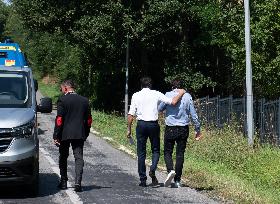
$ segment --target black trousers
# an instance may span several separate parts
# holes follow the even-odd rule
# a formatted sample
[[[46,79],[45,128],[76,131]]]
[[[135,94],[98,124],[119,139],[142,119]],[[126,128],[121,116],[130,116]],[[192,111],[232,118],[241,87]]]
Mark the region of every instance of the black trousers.
[[[83,157],[83,152],[84,140],[81,140],[77,139],[75,140],[71,140],[61,141],[61,143],[59,147],[59,154],[60,152],[59,160],[59,164],[61,179],[64,180],[68,180],[67,173],[67,159],[69,155],[69,150],[70,144],[71,144],[75,161],[75,184],[81,184],[82,177],[83,171],[84,162]]]
[[[166,126],[165,130],[164,141],[164,157],[168,173],[172,170],[174,170],[173,161],[172,156],[175,143],[177,144],[176,149],[176,161],[175,170],[176,174],[174,178],[175,183],[176,181],[181,181],[182,172],[184,161],[184,155],[189,134],[189,127],[187,126]]]
[[[150,168],[150,171],[154,172],[157,168],[158,160],[159,162],[160,150],[160,129],[159,125],[157,121],[152,122],[148,121],[138,121],[136,129],[137,145],[138,166],[138,171],[140,179],[140,181],[145,181],[147,180],[146,171],[145,158],[146,160],[146,149],[147,139],[149,138],[151,144],[152,158],[152,164]]]

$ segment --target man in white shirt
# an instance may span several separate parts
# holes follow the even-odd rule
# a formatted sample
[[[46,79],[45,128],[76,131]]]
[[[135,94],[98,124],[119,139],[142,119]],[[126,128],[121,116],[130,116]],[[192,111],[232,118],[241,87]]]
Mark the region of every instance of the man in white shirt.
[[[139,186],[146,187],[146,182],[147,178],[146,173],[146,167],[145,163],[146,155],[146,147],[147,139],[149,138],[151,144],[152,158],[152,164],[150,168],[149,175],[152,179],[152,184],[157,186],[158,182],[155,173],[159,159],[160,153],[160,128],[158,122],[158,106],[161,101],[168,104],[176,105],[186,91],[182,89],[178,89],[178,94],[173,98],[169,98],[160,92],[159,91],[151,90],[152,82],[151,78],[145,77],[140,80],[142,90],[133,94],[131,101],[130,109],[128,115],[128,126],[127,137],[130,138],[131,136],[131,127],[133,120],[133,116],[136,115],[137,123],[136,131],[137,145],[138,167],[138,171],[140,179],[140,183]]]

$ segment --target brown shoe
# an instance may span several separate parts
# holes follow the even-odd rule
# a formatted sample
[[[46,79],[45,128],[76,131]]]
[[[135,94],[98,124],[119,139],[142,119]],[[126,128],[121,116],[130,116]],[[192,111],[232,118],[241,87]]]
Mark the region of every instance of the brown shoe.
[[[140,187],[147,187],[146,181],[141,181],[139,184]]]
[[[151,176],[152,181],[152,185],[158,185],[159,184],[157,179],[155,175],[155,172],[150,171],[149,174],[150,178]]]
[[[81,185],[77,184],[76,183],[74,188],[75,192],[82,192],[82,188]]]
[[[62,190],[66,190],[67,188],[67,181],[65,180],[61,180],[58,186],[58,188]]]

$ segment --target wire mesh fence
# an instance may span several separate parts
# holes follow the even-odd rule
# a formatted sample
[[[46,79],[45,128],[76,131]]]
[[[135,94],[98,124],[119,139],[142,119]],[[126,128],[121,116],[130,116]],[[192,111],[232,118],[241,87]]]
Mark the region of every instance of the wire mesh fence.
[[[213,127],[221,128],[229,124],[235,124],[239,130],[245,134],[247,133],[246,120],[246,98],[233,98],[232,96],[225,98],[221,98],[218,96],[213,98],[206,97],[197,99],[195,102],[197,112],[202,124],[207,128],[215,126]],[[275,145],[280,145],[280,99],[273,101],[266,101],[265,99],[255,100],[253,109],[254,125],[255,131],[259,136],[261,143],[269,143]]]

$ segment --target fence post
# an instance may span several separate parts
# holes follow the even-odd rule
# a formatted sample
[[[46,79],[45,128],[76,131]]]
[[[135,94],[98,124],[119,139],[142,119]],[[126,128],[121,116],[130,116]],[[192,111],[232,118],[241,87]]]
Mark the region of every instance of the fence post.
[[[231,123],[232,121],[232,115],[233,109],[232,111],[233,103],[233,97],[234,96],[230,95],[229,100],[229,119],[228,123]]]
[[[217,119],[216,120],[218,121],[216,121],[218,129],[219,127],[220,129],[220,109],[219,111],[220,107],[220,95],[218,95],[217,98],[217,106],[216,104],[217,110]]]
[[[277,120],[278,126],[278,138],[276,139],[278,139],[277,143],[279,146],[280,142],[280,98],[279,96],[278,103],[278,116]]]
[[[206,105],[205,103],[206,107],[206,131],[208,131],[209,119],[209,110],[208,106],[209,100],[209,95],[207,95],[206,100]]]
[[[247,116],[246,111],[246,97],[244,94],[243,101],[243,117],[244,115],[243,122],[243,127],[244,135],[247,135],[247,124],[246,120]]]
[[[261,99],[260,112],[260,133],[261,143],[265,142],[264,141],[264,116],[265,118],[264,111],[264,107],[265,99],[263,98]]]

